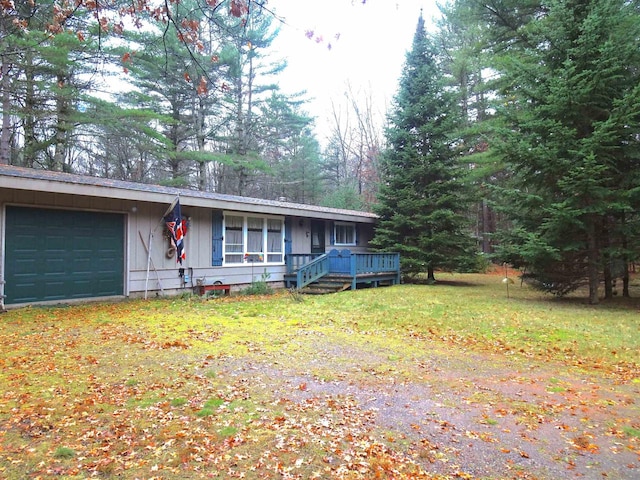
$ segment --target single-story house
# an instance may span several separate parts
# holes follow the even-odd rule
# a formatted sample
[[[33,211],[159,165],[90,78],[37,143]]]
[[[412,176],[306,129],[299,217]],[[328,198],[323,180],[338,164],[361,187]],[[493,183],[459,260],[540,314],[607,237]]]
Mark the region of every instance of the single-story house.
[[[358,284],[399,283],[399,258],[394,254],[370,254],[368,247],[377,217],[371,213],[243,197],[10,166],[0,164],[0,220],[2,252],[0,292],[7,306],[101,298],[143,297],[184,292],[200,292],[215,284],[229,292],[263,279],[276,286],[301,288],[331,273],[344,275],[345,285],[354,289]],[[163,216],[177,197],[188,229],[183,240],[187,259],[179,264]]]

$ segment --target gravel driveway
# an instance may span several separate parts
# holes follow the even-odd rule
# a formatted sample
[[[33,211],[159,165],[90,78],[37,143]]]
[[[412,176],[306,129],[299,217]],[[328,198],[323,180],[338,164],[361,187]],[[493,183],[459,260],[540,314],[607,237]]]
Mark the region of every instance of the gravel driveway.
[[[640,383],[622,382],[599,373],[515,358],[512,362],[503,356],[473,352],[426,350],[421,357],[397,359],[390,365],[388,354],[327,343],[320,335],[317,341],[318,356],[304,363],[296,360],[296,368],[286,367],[276,361],[226,362],[222,373],[238,381],[251,382],[252,386],[263,385],[282,403],[325,405],[329,402],[346,402],[352,412],[349,416],[370,437],[383,442],[438,478],[527,479],[609,478],[620,479],[640,479]],[[325,378],[315,373],[318,369],[341,372],[332,378]]]

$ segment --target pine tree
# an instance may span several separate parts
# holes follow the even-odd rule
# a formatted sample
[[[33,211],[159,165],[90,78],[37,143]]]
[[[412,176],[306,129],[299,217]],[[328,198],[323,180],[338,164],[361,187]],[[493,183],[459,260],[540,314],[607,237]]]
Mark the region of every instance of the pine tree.
[[[407,54],[404,70],[386,134],[389,147],[383,154],[381,169],[381,186],[377,211],[380,217],[372,244],[381,250],[396,251],[401,254],[402,269],[405,274],[414,275],[426,271],[428,281],[435,282],[435,269],[453,270],[468,267],[473,257],[470,238],[463,214],[469,206],[457,151],[455,133],[460,125],[461,117],[456,96],[452,90],[445,87],[446,83],[438,64],[436,51],[425,30],[424,20],[420,15],[411,50]]]
[[[161,144],[164,148],[156,162],[157,170],[161,172],[159,179],[164,183],[180,186],[187,186],[191,184],[192,170],[197,170],[198,160],[205,161],[206,156],[200,153],[196,134],[202,130],[200,111],[206,106],[210,113],[215,112],[214,100],[207,90],[202,88],[203,68],[210,68],[212,62],[203,54],[196,52],[186,55],[181,41],[172,31],[166,32],[160,30],[160,25],[152,25],[155,29],[136,35],[130,35],[129,41],[145,46],[134,57],[129,66],[129,80],[136,88],[119,96],[119,103],[131,105],[131,113],[135,113],[134,108],[145,109],[155,112],[159,120],[159,130],[165,138]],[[125,45],[123,52],[127,51],[129,47]],[[130,121],[141,117],[133,116]]]
[[[478,20],[476,0],[455,0],[440,8],[443,16],[438,23],[438,31],[435,40],[444,58],[442,67],[452,81],[451,85],[460,92],[460,106],[465,127],[460,136],[464,145],[464,156],[470,167],[468,180],[473,191],[474,202],[467,216],[475,222],[475,236],[478,240],[479,248],[484,254],[493,254],[493,241],[498,219],[491,205],[491,190],[486,188],[486,183],[495,181],[499,173],[500,165],[490,153],[487,137],[495,107],[492,103],[499,98],[492,82],[486,40],[489,34],[489,29],[486,24]]]
[[[76,15],[73,19],[73,27],[78,29],[77,35],[64,30],[53,35],[40,30],[46,23],[47,16],[57,8],[57,3],[51,0],[36,3],[30,2],[20,2],[11,17],[0,19],[2,78],[2,109],[3,125],[0,151],[2,162],[56,170],[77,170],[76,157],[78,126],[91,121],[79,108],[90,100],[90,93],[95,87],[95,74],[104,59],[100,49],[99,36],[93,18],[87,15]],[[28,30],[17,27],[28,23]]]
[[[300,203],[316,204],[321,196],[322,183],[320,173],[319,143],[311,133],[313,121],[301,108],[303,101],[280,93],[273,93],[260,107],[257,117],[257,129],[256,136],[262,156],[269,164],[269,176],[258,183],[260,197],[274,199],[281,198]]]
[[[540,287],[560,295],[588,284],[590,303],[598,303],[598,286],[603,277],[607,282],[607,296],[610,292],[611,266],[616,258],[630,259],[633,255],[628,240],[637,218],[638,204],[629,191],[638,183],[638,140],[640,101],[640,53],[637,47],[640,36],[640,19],[637,8],[623,0],[593,0],[588,2],[551,1],[517,30],[518,40],[497,46],[505,54],[496,57],[504,88],[505,103],[498,113],[504,123],[494,139],[494,146],[510,167],[515,187],[505,193],[511,200],[508,211],[516,227],[507,237],[509,241],[502,247],[504,258],[525,266]],[[503,24],[502,15],[495,16]]]
[[[271,93],[278,90],[276,83],[269,83],[286,65],[282,62],[270,62],[265,54],[279,31],[273,25],[273,18],[261,8],[251,12],[245,21],[232,20],[233,25],[228,26],[229,36],[221,50],[219,60],[225,71],[225,95],[222,101],[228,114],[222,121],[223,131],[218,132],[216,137],[227,154],[218,189],[222,193],[228,193],[244,195],[256,195],[260,187],[258,183],[259,179],[268,173],[268,166],[260,154],[257,135],[259,127],[257,111]]]

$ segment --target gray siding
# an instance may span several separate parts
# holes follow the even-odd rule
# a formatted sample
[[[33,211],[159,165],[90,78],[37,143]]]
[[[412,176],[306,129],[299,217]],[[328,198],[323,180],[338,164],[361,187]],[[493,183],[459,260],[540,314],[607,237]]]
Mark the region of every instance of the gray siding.
[[[154,203],[142,200],[140,192],[129,199],[87,195],[87,186],[77,187],[83,194],[74,193],[74,186],[70,184],[68,193],[14,189],[6,181],[0,189],[0,228],[5,229],[5,205],[34,206],[46,206],[65,209],[120,213],[125,215],[125,233],[124,252],[125,266],[124,283],[126,296],[143,296],[146,288],[149,296],[153,296],[162,289],[167,293],[177,293],[190,290],[198,278],[204,278],[209,283],[217,279],[240,288],[252,282],[252,268],[251,264],[216,267],[212,267],[212,208],[191,205],[181,201],[183,216],[190,217],[189,229],[185,238],[187,260],[183,267],[191,279],[186,285],[178,274],[179,265],[174,259],[166,256],[170,241],[164,236],[164,225],[162,217],[170,203]],[[292,253],[308,253],[310,249],[310,218],[295,215],[291,220],[292,232]],[[356,252],[367,251],[366,245],[371,236],[373,224],[370,218],[363,218],[363,223],[359,224],[359,245],[348,249]],[[270,275],[269,281],[277,285],[282,283],[286,269],[284,265],[273,265],[265,268]],[[330,243],[330,221],[326,219],[325,242],[327,252],[334,248]],[[253,280],[259,280],[265,267],[256,265],[253,269]],[[151,259],[149,263],[145,246],[149,241],[150,232],[154,232],[150,243]],[[263,213],[283,217],[284,210],[266,211]],[[2,244],[4,249],[4,231],[2,231]],[[310,216],[317,218],[317,214],[310,212]],[[345,217],[340,221],[349,221]]]

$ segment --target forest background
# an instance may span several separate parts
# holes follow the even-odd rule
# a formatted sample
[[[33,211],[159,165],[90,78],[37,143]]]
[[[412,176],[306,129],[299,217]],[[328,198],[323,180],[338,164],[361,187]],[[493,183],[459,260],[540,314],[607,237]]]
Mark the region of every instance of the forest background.
[[[295,29],[298,43],[307,45],[310,57],[320,52],[330,55],[337,31],[325,35],[291,24],[267,2],[172,2],[168,12],[160,2],[139,2],[87,3],[87,9],[75,8],[75,2],[44,1],[15,3],[15,9],[4,9],[1,30],[3,117],[1,161],[10,164],[263,198],[283,198],[295,202],[370,210],[375,194],[375,163],[382,146],[384,113],[372,106],[370,92],[353,92],[344,84],[346,98],[330,108],[330,128],[319,142],[315,132],[315,121],[306,108],[311,99],[302,78],[295,93],[286,93],[279,87],[288,61],[273,45],[281,29]]]
[[[416,259],[431,251],[445,251],[452,228],[447,219],[464,219],[467,236],[475,241],[475,249],[518,267],[525,267],[538,286],[561,295],[588,283],[590,302],[598,303],[597,285],[604,277],[606,298],[614,294],[614,278],[622,277],[627,287],[629,266],[640,258],[640,3],[636,0],[487,0],[454,0],[440,7],[441,17],[433,33],[426,34],[421,16],[396,97],[382,126],[368,94],[345,87],[344,103],[334,106],[331,131],[322,147],[314,132],[314,119],[307,113],[304,92],[291,94],[280,91],[277,80],[287,65],[270,55],[284,12],[274,12],[266,0],[101,1],[97,0],[1,0],[0,5],[1,109],[0,163],[270,199],[381,212],[386,233],[410,226],[406,231],[423,232],[424,241],[401,254]],[[400,214],[412,202],[399,203],[397,191],[423,206],[436,205],[423,220]],[[391,239],[384,231],[375,239],[380,247],[404,246],[408,237]],[[331,39],[311,30],[301,33],[301,40],[330,45]],[[460,202],[445,198],[458,191]],[[452,255],[440,252],[444,264]],[[107,88],[101,80],[110,75]]]

